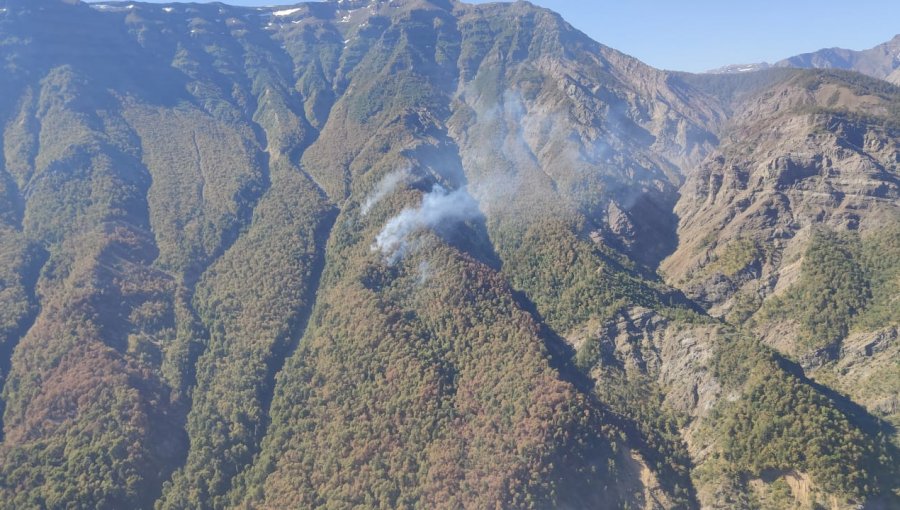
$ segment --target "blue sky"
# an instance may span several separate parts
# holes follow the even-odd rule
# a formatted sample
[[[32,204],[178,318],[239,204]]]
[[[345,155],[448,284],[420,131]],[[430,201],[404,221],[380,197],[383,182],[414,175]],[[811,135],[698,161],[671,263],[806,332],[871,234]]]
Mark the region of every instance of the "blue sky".
[[[773,62],[786,57],[827,47],[842,47],[852,49],[866,49],[888,40],[900,32],[900,0],[691,0],[685,1],[663,0],[532,0],[536,4],[558,11],[573,25],[601,43],[623,51],[659,68],[700,72],[725,65],[766,61]],[[227,3],[251,5],[291,4],[293,0],[223,0]]]
[[[828,47],[867,49],[889,40],[900,32],[900,0],[639,0],[539,0],[534,2],[561,13],[570,23],[600,42],[635,56],[647,63],[660,68],[690,71],[703,71],[729,64],[750,63],[765,61],[773,62],[783,58]]]

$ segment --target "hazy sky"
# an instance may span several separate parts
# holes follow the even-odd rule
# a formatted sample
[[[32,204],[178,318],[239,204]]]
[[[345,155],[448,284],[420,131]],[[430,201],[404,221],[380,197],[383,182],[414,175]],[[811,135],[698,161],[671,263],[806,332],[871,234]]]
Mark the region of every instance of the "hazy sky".
[[[725,65],[766,61],[773,62],[792,55],[834,46],[852,49],[866,49],[890,39],[900,32],[900,0],[593,0],[532,0],[536,4],[558,11],[572,24],[599,42],[623,51],[659,68],[692,71],[702,71]],[[293,0],[223,0],[227,3],[247,5],[291,4]]]

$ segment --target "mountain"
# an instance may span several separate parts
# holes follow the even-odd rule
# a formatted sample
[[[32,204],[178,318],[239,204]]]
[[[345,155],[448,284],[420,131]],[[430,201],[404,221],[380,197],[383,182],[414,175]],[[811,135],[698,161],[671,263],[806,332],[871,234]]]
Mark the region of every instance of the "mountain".
[[[832,68],[856,71],[877,78],[886,80],[898,85],[900,75],[897,71],[900,66],[900,34],[889,41],[866,50],[858,51],[834,48],[820,50],[816,52],[798,55],[776,63],[776,66],[810,68]]]
[[[898,112],[900,88],[848,71],[782,69],[724,76],[662,72],[587,38],[554,13],[525,2],[472,5],[449,0],[332,1],[259,8],[209,4],[85,3],[55,0],[0,0],[0,127],[0,407],[0,508],[858,508],[891,508],[900,505],[898,385]]]
[[[851,70],[876,78],[886,80],[896,85],[900,85],[900,34],[889,41],[878,45],[870,49],[858,51],[839,48],[828,48],[787,58],[774,64],[762,63],[726,66],[709,72],[722,74],[760,70],[775,67],[783,67],[813,69],[830,69]]]

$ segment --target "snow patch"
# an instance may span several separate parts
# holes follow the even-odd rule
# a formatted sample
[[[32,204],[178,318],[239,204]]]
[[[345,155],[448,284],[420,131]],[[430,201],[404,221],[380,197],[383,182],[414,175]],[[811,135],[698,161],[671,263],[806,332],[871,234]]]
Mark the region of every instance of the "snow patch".
[[[163,9],[162,10],[167,13],[170,13],[174,11],[174,8],[170,7],[163,7]]]
[[[302,10],[302,8],[293,8],[291,9],[281,10],[272,12],[272,15],[280,17],[289,16],[293,14]]]
[[[89,4],[90,8],[100,11],[107,12],[124,12],[129,10],[134,9],[135,5],[120,6],[122,5],[98,4]]]

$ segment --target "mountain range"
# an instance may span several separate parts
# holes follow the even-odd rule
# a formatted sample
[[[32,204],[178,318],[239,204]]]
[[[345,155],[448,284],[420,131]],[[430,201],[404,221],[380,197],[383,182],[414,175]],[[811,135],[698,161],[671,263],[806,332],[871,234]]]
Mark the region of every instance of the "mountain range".
[[[772,64],[764,62],[752,64],[730,65],[709,72],[721,74],[755,71],[773,68],[837,69],[854,71],[891,82],[896,85],[900,84],[900,34],[889,41],[878,45],[870,49],[859,51],[840,48],[828,48],[787,58]]]
[[[341,0],[255,8],[221,4],[82,3],[76,0],[0,0],[0,430],[0,509],[428,508],[887,509],[900,507],[900,91],[876,56],[845,55],[850,70],[815,64],[826,56],[797,58],[821,69],[774,68],[733,74],[691,74],[658,70],[587,37],[551,11],[523,2],[472,5],[452,0]]]

